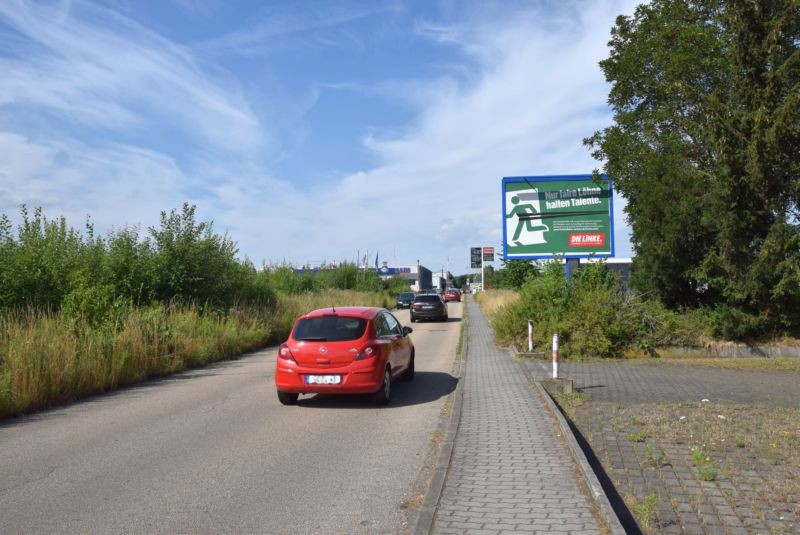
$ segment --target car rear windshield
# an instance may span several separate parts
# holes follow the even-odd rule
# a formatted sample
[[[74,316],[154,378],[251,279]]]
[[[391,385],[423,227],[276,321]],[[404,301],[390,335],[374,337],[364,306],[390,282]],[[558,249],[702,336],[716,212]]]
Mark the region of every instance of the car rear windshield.
[[[294,328],[293,339],[300,341],[341,341],[354,340],[362,337],[366,328],[367,320],[361,318],[333,315],[301,319]]]
[[[441,302],[441,301],[440,297],[436,294],[427,294],[425,295],[420,295],[416,296],[414,300],[417,302]]]
[[[414,298],[414,294],[412,293],[401,293],[399,297],[402,298]]]

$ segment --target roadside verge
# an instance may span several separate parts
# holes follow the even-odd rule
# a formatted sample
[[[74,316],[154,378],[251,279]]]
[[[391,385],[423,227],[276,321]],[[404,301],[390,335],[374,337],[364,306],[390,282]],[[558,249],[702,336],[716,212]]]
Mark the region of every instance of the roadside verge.
[[[519,368],[533,386],[539,393],[556,419],[572,455],[590,491],[591,496],[599,510],[608,532],[614,535],[626,535],[625,530],[583,451],[577,441],[568,423],[548,392],[533,376],[528,368],[522,364],[517,357],[516,352],[512,350],[513,358],[517,361]]]

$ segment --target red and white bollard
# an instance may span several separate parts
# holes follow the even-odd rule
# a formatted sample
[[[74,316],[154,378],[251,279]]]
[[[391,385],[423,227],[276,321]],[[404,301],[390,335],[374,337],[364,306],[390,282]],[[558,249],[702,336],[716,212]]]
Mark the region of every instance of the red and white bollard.
[[[528,350],[531,354],[533,351],[533,320],[528,320]]]
[[[553,341],[552,348],[553,346],[552,357],[552,378],[557,380],[558,376],[558,351],[559,337],[556,332],[553,336]]]

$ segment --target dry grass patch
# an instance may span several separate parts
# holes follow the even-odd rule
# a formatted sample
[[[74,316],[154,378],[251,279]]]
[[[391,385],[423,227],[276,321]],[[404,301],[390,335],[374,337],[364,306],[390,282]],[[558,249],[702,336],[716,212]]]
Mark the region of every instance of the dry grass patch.
[[[775,533],[795,532],[800,514],[800,441],[800,409],[753,405],[702,403],[665,403],[606,407],[605,414],[619,439],[633,442],[642,469],[657,472],[670,464],[690,466],[690,474],[700,484],[721,484],[730,506],[736,511],[736,503],[745,504],[754,511],[764,526],[779,526],[766,532]],[[616,485],[621,485],[625,500],[646,532],[650,533],[650,515],[641,513],[640,508],[649,496],[637,494],[625,486],[624,478],[612,473]],[[660,443],[679,453],[677,458],[669,458]]]
[[[476,298],[477,302],[487,316],[491,317],[499,310],[504,307],[516,304],[520,299],[519,293],[513,290],[503,289],[492,289],[485,291],[479,292]]]
[[[794,358],[651,358],[640,360],[649,364],[657,364],[706,367],[723,369],[746,370],[775,371],[785,371],[800,372],[800,359]]]

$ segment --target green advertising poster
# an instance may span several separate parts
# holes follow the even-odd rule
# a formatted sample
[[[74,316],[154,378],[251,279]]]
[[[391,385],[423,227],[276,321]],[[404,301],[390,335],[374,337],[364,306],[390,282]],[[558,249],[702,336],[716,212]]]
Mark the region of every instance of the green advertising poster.
[[[571,176],[505,177],[502,181],[504,259],[540,259],[551,258],[556,255],[575,258],[614,255],[612,184],[604,175],[599,181],[594,181],[591,175],[569,175]]]

